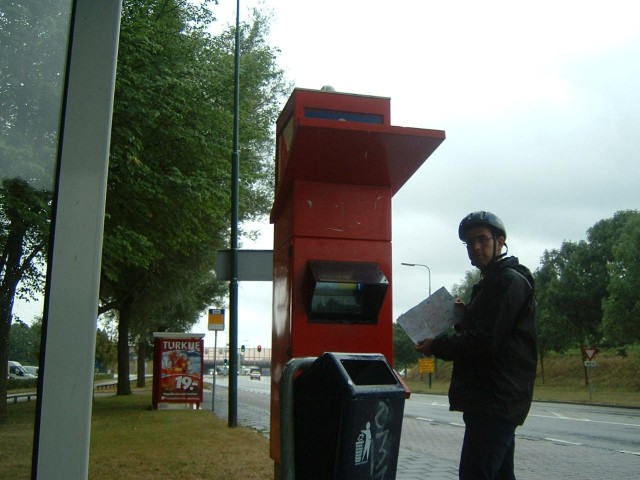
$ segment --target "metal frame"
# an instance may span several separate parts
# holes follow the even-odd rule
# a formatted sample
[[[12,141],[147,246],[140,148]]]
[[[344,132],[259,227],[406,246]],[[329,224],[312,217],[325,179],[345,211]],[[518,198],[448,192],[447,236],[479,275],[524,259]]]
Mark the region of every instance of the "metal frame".
[[[36,421],[32,477],[53,480],[88,478],[88,470],[97,315],[109,147],[122,0],[75,0],[73,7],[64,112],[61,123],[62,129],[53,242],[49,264],[48,291],[45,303],[45,332],[43,336],[43,366]]]

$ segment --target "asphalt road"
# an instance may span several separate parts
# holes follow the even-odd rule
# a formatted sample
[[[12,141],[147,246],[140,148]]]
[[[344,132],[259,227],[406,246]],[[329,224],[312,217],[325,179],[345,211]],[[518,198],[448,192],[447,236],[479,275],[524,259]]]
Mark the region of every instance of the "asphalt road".
[[[548,403],[534,403],[526,423],[517,430],[516,456],[517,476],[521,480],[560,479],[600,480],[605,479],[637,479],[640,474],[640,410],[634,409],[587,405]],[[405,402],[405,417],[403,423],[401,448],[422,455],[457,464],[464,431],[461,413],[449,411],[446,396],[412,394],[411,398]],[[270,377],[264,377],[259,381],[240,376],[238,382],[238,394],[239,412],[245,406],[253,411],[262,411],[268,417]],[[226,402],[227,384],[226,378],[219,378],[217,389]]]
[[[550,479],[580,479],[585,480],[600,479],[636,479],[640,474],[640,410],[598,406],[535,402],[524,425],[516,430],[516,462],[519,479],[529,480]],[[464,431],[461,413],[449,412],[447,397],[413,394],[406,403],[401,447],[457,462]]]
[[[636,455],[640,462],[640,410],[623,408],[585,405],[550,403],[534,403],[525,425],[516,430],[519,436],[531,439],[548,441],[554,443],[581,446],[606,450],[612,452],[629,452]],[[405,417],[416,418],[426,422],[463,426],[461,413],[448,411],[447,397],[442,396],[413,394],[405,404]]]

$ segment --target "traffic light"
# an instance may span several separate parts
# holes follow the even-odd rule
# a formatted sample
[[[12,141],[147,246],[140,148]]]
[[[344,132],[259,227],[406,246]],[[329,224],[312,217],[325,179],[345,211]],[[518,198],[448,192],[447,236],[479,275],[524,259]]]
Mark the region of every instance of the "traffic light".
[[[224,359],[223,363],[226,368],[228,365],[228,359]]]
[[[241,352],[244,353],[245,351],[245,345],[241,345]]]
[[[261,352],[262,348],[261,345],[258,345],[257,347],[257,351],[260,352]]]

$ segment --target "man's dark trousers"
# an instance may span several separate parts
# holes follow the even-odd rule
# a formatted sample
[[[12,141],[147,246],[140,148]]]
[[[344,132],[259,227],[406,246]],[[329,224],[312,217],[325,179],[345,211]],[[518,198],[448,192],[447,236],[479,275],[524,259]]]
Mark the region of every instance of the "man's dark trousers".
[[[463,417],[465,424],[465,434],[462,449],[459,473],[460,480],[515,480],[514,466],[515,430],[517,425],[498,418],[476,413],[464,413]]]

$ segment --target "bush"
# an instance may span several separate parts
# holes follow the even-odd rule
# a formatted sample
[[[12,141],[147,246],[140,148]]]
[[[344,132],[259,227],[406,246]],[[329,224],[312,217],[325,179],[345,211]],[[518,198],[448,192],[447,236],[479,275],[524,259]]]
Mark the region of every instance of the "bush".
[[[33,390],[37,389],[37,385],[38,379],[22,379],[10,378],[7,382],[7,391],[16,390]]]

